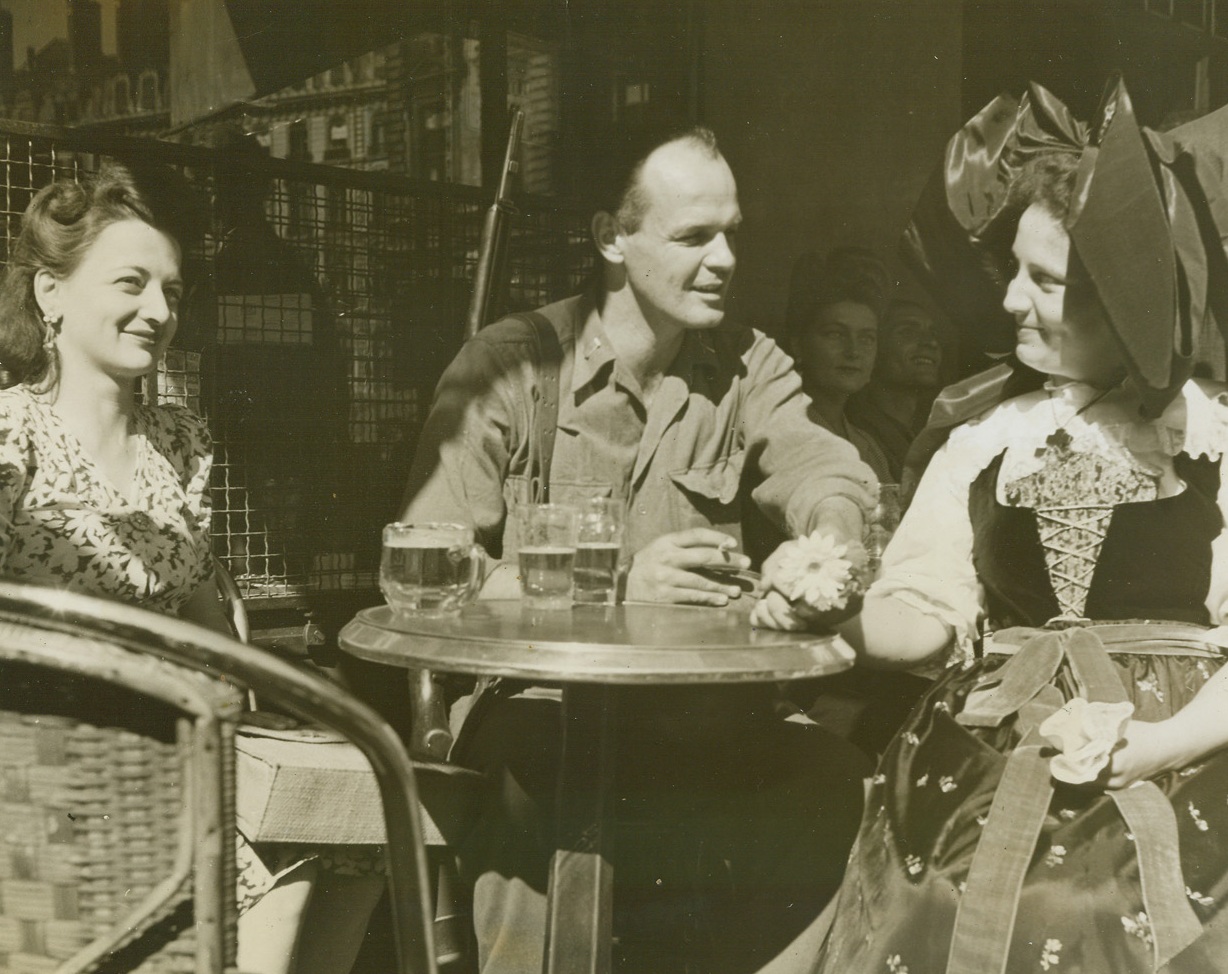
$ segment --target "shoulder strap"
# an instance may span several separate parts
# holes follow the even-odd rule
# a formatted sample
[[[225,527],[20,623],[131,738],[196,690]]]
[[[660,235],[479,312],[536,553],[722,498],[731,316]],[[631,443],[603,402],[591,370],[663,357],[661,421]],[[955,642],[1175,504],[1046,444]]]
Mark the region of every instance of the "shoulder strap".
[[[529,447],[531,498],[537,502],[549,501],[550,473],[557,428],[561,366],[563,351],[557,332],[547,317],[539,312],[534,311],[514,315],[532,325],[537,367],[535,384],[533,390],[533,413]]]

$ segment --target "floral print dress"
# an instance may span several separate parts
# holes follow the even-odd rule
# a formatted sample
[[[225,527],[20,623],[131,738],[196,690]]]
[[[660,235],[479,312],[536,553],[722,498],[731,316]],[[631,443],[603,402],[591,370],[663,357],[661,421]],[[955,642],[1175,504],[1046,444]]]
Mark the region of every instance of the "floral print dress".
[[[209,538],[211,441],[203,419],[178,406],[138,406],[135,418],[137,459],[131,496],[125,496],[86,455],[76,437],[60,423],[53,410],[28,388],[20,386],[0,391],[0,572],[5,578],[108,598],[174,616],[213,571]]]
[[[135,418],[138,454],[131,496],[123,494],[86,455],[76,437],[60,423],[51,407],[25,386],[0,391],[0,576],[20,582],[54,587],[131,604],[174,616],[213,572],[209,531],[211,509],[209,487],[212,458],[211,438],[204,419],[177,405],[138,406]],[[265,843],[254,846],[238,836],[238,907],[244,913],[282,876],[310,858],[339,873],[363,875],[382,871],[381,849]]]

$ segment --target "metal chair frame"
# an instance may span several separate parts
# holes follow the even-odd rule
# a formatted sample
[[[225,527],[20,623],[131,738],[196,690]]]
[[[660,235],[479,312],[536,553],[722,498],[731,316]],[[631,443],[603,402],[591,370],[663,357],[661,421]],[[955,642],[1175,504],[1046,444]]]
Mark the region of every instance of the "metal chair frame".
[[[365,754],[375,774],[384,806],[387,832],[386,854],[400,974],[436,974],[429,878],[415,781],[409,758],[392,728],[369,708],[323,678],[230,639],[181,620],[161,616],[138,608],[52,589],[0,582],[0,625],[65,633],[100,642],[99,654],[72,653],[34,639],[0,640],[0,653],[5,658],[51,666],[64,672],[107,678],[115,672],[106,644],[237,684],[301,719],[321,723],[346,736]],[[197,917],[206,923],[200,939],[210,938],[209,958],[200,963],[202,974],[223,969],[221,917],[234,888],[226,889],[219,873],[197,874]],[[143,690],[166,700],[169,685],[153,678]],[[181,692],[172,702],[197,715],[201,705],[184,699]],[[201,747],[224,746],[221,736],[200,735]],[[220,848],[222,830],[215,828],[219,865],[227,851]]]

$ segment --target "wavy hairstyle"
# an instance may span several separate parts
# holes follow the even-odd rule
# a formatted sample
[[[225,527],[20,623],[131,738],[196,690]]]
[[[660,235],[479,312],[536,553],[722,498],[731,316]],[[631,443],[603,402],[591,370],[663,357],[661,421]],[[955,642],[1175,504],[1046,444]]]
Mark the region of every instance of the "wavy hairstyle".
[[[32,199],[23,216],[21,230],[11,250],[0,285],[0,384],[54,384],[57,366],[55,352],[44,345],[46,329],[34,291],[34,278],[43,269],[62,280],[72,274],[104,228],[114,223],[135,219],[153,226],[173,239],[181,249],[203,231],[203,219],[187,181],[173,170],[107,162],[99,171],[76,180],[60,179],[41,189]]]
[[[1005,206],[1018,217],[1030,205],[1037,204],[1060,223],[1064,223],[1069,215],[1074,201],[1080,160],[1079,155],[1073,152],[1056,151],[1036,156],[1024,164],[1009,189]]]
[[[893,286],[889,272],[883,260],[869,248],[848,245],[835,248],[824,257],[815,251],[804,252],[796,261],[791,272],[786,309],[786,332],[794,348],[801,336],[813,326],[820,311],[827,306],[844,301],[865,305],[874,313],[877,322],[881,324],[891,298]]]

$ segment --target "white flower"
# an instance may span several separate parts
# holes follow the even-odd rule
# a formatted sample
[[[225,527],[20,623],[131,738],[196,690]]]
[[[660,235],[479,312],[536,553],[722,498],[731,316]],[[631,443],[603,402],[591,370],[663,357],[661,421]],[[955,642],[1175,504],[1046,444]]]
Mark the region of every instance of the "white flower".
[[[1127,933],[1137,937],[1149,946],[1153,945],[1154,938],[1149,917],[1145,912],[1140,912],[1134,917],[1123,915],[1120,918],[1124,929]]]
[[[1210,827],[1192,801],[1187,803],[1188,811],[1197,829],[1205,832]]]
[[[939,784],[940,790],[944,793],[949,793],[957,788],[957,784],[953,776],[948,775],[940,778]]]
[[[1039,727],[1040,734],[1060,752],[1050,760],[1050,772],[1056,780],[1072,784],[1091,782],[1108,763],[1134,711],[1133,704],[1126,701],[1116,703],[1090,702],[1081,697],[1075,697],[1049,716]]]
[[[791,601],[804,603],[815,611],[822,612],[843,608],[847,602],[854,563],[847,558],[848,547],[816,529],[811,535],[787,542],[781,547],[771,583]]]
[[[1060,952],[1063,946],[1060,940],[1054,938],[1050,938],[1046,940],[1042,950],[1040,965],[1043,970],[1047,971],[1056,966],[1060,963]]]
[[[895,954],[887,957],[887,967],[891,974],[909,974],[909,969],[906,965],[902,963],[901,958],[899,954]]]
[[[924,867],[923,862],[920,857],[914,854],[908,854],[905,858],[905,863],[907,871],[910,876],[915,876],[921,873]]]
[[[1188,898],[1204,907],[1210,907],[1214,905],[1214,901],[1212,897],[1191,890],[1190,886],[1185,886],[1185,892]]]

